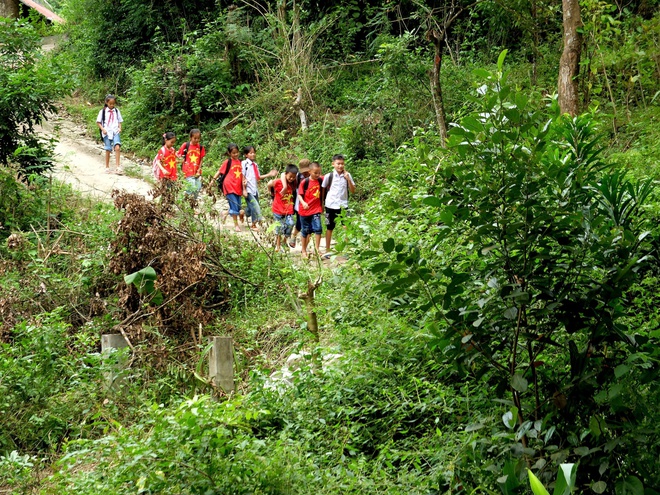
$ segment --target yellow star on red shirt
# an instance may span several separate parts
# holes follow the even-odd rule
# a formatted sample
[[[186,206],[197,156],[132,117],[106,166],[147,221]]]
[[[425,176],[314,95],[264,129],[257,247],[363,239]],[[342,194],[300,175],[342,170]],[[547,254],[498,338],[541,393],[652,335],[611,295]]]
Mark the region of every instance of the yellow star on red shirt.
[[[189,160],[191,164],[196,165],[198,161],[198,158],[196,154],[191,154],[190,159],[191,160]]]
[[[241,174],[242,174],[241,170],[237,168],[238,169],[235,169],[234,173],[236,178],[240,178]]]
[[[318,189],[311,195],[315,198],[319,198],[320,196],[320,189]]]

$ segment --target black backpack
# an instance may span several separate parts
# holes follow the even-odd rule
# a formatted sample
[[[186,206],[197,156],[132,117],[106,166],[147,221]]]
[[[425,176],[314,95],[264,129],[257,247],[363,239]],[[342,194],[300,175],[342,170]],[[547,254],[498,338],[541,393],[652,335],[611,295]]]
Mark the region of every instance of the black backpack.
[[[223,193],[223,184],[226,177],[229,172],[231,163],[231,158],[228,158],[225,163],[225,173],[221,172],[219,178],[218,176],[217,182],[218,188],[220,193]]]

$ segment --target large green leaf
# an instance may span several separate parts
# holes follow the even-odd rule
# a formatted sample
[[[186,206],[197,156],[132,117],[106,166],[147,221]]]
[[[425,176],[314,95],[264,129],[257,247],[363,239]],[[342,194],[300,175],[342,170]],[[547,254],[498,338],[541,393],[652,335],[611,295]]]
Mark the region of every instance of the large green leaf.
[[[615,487],[615,491],[616,495],[644,495],[644,487],[642,482],[635,476],[629,476],[624,479],[616,483]]]
[[[134,285],[138,290],[138,294],[152,294],[156,288],[154,283],[157,279],[157,274],[153,267],[148,266],[136,272],[124,276],[125,283]]]
[[[537,477],[533,474],[531,470],[527,470],[529,476],[530,486],[534,494],[535,495],[549,495],[549,492],[545,488]]]
[[[569,495],[575,486],[577,470],[577,464],[571,464],[561,464],[559,469],[558,476],[553,493],[553,495]]]

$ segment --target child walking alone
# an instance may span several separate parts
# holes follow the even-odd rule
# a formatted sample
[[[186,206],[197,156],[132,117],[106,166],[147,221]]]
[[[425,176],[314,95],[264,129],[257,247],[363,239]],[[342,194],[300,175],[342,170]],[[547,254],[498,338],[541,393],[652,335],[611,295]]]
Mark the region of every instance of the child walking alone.
[[[329,253],[334,229],[336,225],[336,219],[344,214],[345,209],[348,207],[348,200],[349,192],[354,193],[356,189],[352,176],[345,169],[345,160],[343,155],[338,154],[333,156],[332,161],[333,171],[325,176],[322,185],[324,190],[325,206],[326,232],[325,241],[325,254]]]
[[[241,197],[247,195],[241,162],[239,159],[240,152],[237,144],[231,142],[227,148],[227,152],[228,158],[220,167],[214,176],[212,181],[218,181],[218,186],[226,198],[229,204],[228,212],[223,215],[223,223],[228,214],[233,217],[235,231],[240,233],[241,229],[238,223],[238,219],[241,209]]]
[[[167,132],[162,135],[163,145],[158,152],[154,161],[154,176],[160,181],[177,181],[177,158],[174,146],[176,142],[176,135],[172,132]]]
[[[194,128],[189,132],[189,142],[183,143],[176,156],[183,159],[182,169],[185,179],[188,184],[186,194],[191,196],[197,201],[199,193],[201,189],[202,161],[206,153],[204,147],[200,145],[201,137],[201,130]]]
[[[273,216],[278,224],[275,231],[276,235],[276,251],[282,251],[282,240],[287,238],[290,234],[294,224],[293,213],[293,192],[295,188],[296,177],[298,173],[298,169],[295,165],[289,164],[286,168],[284,173],[285,177],[284,181],[280,178],[273,180],[268,183],[268,188],[274,192],[272,207]]]
[[[321,219],[321,214],[323,210],[322,204],[323,200],[322,191],[321,166],[316,162],[310,163],[310,176],[301,182],[298,189],[299,205],[299,212],[301,219],[301,225],[302,245],[301,254],[303,258],[308,258],[308,254],[307,250],[309,241],[309,236],[314,233],[315,239],[314,246],[317,254],[319,253],[322,230]]]
[[[123,174],[123,169],[120,164],[120,152],[121,146],[120,135],[122,128],[123,119],[119,110],[116,106],[116,96],[109,94],[105,98],[104,107],[99,113],[96,121],[104,144],[105,156],[105,173],[111,173],[110,164],[110,156],[113,150],[115,151],[116,173]]]
[[[246,158],[242,163],[242,169],[246,182],[246,187],[247,191],[245,215],[251,219],[251,229],[257,230],[257,224],[262,222],[263,219],[259,203],[258,186],[258,181],[267,178],[276,177],[277,171],[274,169],[264,176],[260,175],[258,166],[255,161],[256,153],[254,146],[246,146],[243,151]]]

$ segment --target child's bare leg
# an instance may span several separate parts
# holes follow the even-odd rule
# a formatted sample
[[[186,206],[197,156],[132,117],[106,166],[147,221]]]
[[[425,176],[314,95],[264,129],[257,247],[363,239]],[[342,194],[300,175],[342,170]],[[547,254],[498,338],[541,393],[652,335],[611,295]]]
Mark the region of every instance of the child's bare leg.
[[[326,230],[325,239],[326,243],[325,244],[325,249],[326,253],[329,252],[330,252],[330,248],[332,239],[333,230]]]
[[[109,170],[109,166],[111,151],[106,150],[105,153],[105,166],[106,170]]]
[[[115,150],[116,168],[119,169],[120,169],[120,146],[118,145],[115,146]]]
[[[295,226],[294,226],[290,235],[288,243],[291,248],[295,248],[296,242],[296,237],[299,232],[296,228]]]
[[[234,223],[235,230],[236,232],[240,232],[241,230],[238,221],[238,215],[233,214],[231,215]]]
[[[281,237],[282,236],[278,235],[276,237],[276,247],[275,245],[276,251],[279,251],[281,247]]]
[[[303,236],[302,238],[301,255],[303,258],[307,258],[308,256],[307,252],[307,248],[309,236]]]
[[[315,234],[315,249],[317,254],[321,253],[320,252],[320,248],[321,234]]]

